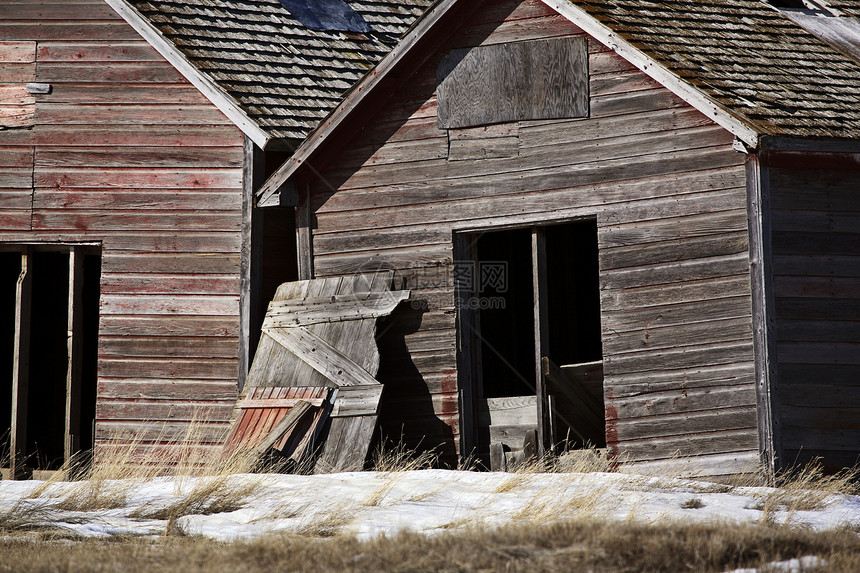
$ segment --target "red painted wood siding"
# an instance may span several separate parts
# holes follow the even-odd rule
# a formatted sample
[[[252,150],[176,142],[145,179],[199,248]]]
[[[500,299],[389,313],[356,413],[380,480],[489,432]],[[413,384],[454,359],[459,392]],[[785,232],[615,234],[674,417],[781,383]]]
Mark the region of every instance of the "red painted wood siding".
[[[382,266],[399,270],[416,300],[427,302],[422,316],[403,310],[381,341],[383,361],[379,376],[386,385],[382,406],[382,425],[396,440],[402,431],[408,443],[437,446],[452,457],[459,429],[454,296],[452,276],[452,231],[490,217],[559,219],[575,216],[596,216],[598,222],[608,442],[622,458],[643,461],[669,459],[675,452],[712,455],[711,464],[756,460],[757,446],[744,166],[742,155],[731,150],[732,136],[593,39],[589,39],[591,115],[589,119],[518,122],[495,134],[502,139],[516,137],[515,157],[457,161],[449,160],[449,137],[437,125],[435,87],[437,61],[452,48],[580,34],[580,30],[536,0],[485,2],[470,20],[393,94],[361,132],[326,167],[316,164],[323,177],[313,182],[315,272],[322,277]]]
[[[16,0],[0,3],[0,41],[35,42],[36,81],[53,85],[51,94],[37,96],[34,128],[0,132],[0,242],[47,241],[101,241],[102,262],[97,421],[97,439],[140,432],[156,438],[162,421],[167,423],[167,437],[180,434],[194,416],[213,422],[212,430],[222,430],[236,396],[239,323],[239,273],[243,146],[243,134],[109,7],[101,1],[50,2]]]

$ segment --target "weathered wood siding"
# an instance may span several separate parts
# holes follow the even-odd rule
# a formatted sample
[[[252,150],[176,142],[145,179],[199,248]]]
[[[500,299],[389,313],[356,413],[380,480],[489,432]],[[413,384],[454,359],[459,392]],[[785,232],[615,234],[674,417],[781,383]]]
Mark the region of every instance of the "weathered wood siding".
[[[771,203],[772,238],[779,395],[780,399],[783,434],[784,463],[805,462],[820,455],[828,467],[853,466],[860,455],[860,297],[860,154],[839,156],[812,153],[805,157],[792,153],[771,156],[768,172]]]
[[[377,266],[398,269],[413,293],[414,308],[402,305],[381,335],[384,430],[396,439],[403,433],[410,445],[437,446],[452,454],[458,433],[458,415],[452,235],[458,228],[592,216],[598,221],[608,443],[623,460],[663,460],[678,454],[705,454],[725,472],[757,457],[748,242],[743,156],[731,150],[732,136],[613,53],[589,38],[590,119],[532,121],[446,132],[437,126],[435,87],[437,63],[449,49],[583,33],[536,0],[488,2],[401,87],[336,158],[313,181],[315,271],[318,277],[365,271]]]
[[[33,128],[0,131],[0,242],[99,241],[102,248],[97,439],[140,432],[153,438],[159,435],[161,422],[167,422],[166,440],[182,432],[195,414],[216,426],[228,418],[237,391],[238,314],[243,134],[109,7],[98,0],[57,1],[13,0],[0,3],[0,42],[31,42],[35,52],[35,81],[53,85],[51,94],[36,96]]]

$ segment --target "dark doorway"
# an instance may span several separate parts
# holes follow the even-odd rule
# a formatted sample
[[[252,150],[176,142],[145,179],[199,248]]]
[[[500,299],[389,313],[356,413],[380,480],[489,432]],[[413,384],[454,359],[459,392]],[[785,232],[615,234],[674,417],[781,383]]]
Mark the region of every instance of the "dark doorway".
[[[254,231],[252,235],[252,242],[254,271],[252,275],[251,308],[249,345],[249,365],[252,361],[260,338],[260,331],[268,306],[280,284],[298,280],[295,215],[295,209],[288,207],[268,207],[253,209]]]
[[[592,220],[546,227],[546,265],[548,337],[544,370],[548,378],[546,388],[551,403],[548,409],[552,444],[562,449],[573,449],[585,447],[605,447],[605,416],[603,400],[603,387],[602,348],[600,314],[598,253],[596,221]]]
[[[17,280],[20,272],[21,256],[19,252],[0,252],[0,387],[2,391],[0,395],[0,466],[7,467],[9,462],[9,445],[11,422],[12,396],[11,390],[14,349],[16,297],[16,290]]]
[[[506,453],[528,448],[529,431],[536,434],[538,454],[548,447],[557,450],[605,446],[605,419],[602,384],[603,378],[600,317],[597,227],[595,220],[466,234],[457,237],[461,260],[457,290],[460,349],[460,378],[465,387],[464,405],[473,422],[464,422],[464,451],[475,449],[485,460],[500,443]]]
[[[481,368],[482,377],[481,396],[488,398],[496,398],[529,395],[535,392],[532,273],[531,266],[530,229],[516,229],[482,234],[477,240],[474,276],[477,281],[476,311],[479,315]]]
[[[26,477],[33,470],[57,470],[73,456],[93,447],[93,422],[95,415],[97,372],[97,347],[100,277],[100,254],[97,246],[35,245],[16,247],[6,245],[0,256],[1,284],[3,353],[0,358],[3,400],[0,420],[7,431],[7,457],[2,461],[16,477]]]
[[[67,328],[69,257],[66,252],[34,252],[32,267],[30,326],[30,354],[28,383],[26,447],[29,458],[28,465],[35,469],[56,469],[63,464],[65,446],[64,441],[67,375],[69,365]]]

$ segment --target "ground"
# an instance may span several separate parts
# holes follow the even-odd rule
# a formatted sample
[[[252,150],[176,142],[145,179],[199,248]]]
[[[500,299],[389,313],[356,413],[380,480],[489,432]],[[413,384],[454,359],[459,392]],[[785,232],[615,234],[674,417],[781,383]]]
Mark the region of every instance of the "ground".
[[[97,475],[79,482],[0,481],[0,551],[4,556],[0,570],[136,570],[156,564],[160,570],[335,570],[380,571],[568,570],[573,567],[599,571],[679,570],[728,571],[784,562],[779,570],[860,571],[860,503],[850,475],[831,479],[813,471],[795,476],[776,488],[753,485],[749,478],[722,483],[706,480],[593,471],[543,473],[534,468],[512,473],[437,470],[396,470],[319,475],[237,474],[106,479]]]

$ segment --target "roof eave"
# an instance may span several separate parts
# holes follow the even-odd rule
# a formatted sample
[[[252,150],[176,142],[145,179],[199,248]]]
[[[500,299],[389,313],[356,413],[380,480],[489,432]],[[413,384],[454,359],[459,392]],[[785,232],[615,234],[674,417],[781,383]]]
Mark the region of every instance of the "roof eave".
[[[191,83],[214,105],[260,148],[265,148],[272,139],[241,107],[231,96],[211,79],[202,73],[187,57],[150,22],[132,6],[124,0],[105,0],[110,6]]]
[[[257,192],[258,203],[260,207],[280,205],[277,194],[281,188],[307,161],[326,140],[347,118],[353,109],[362,103],[368,96],[412,49],[424,34],[446,15],[461,0],[440,0],[419,18],[397,44],[376,66],[348,91],[338,106],[311,133],[296,150],[291,157],[268,178]]]
[[[634,65],[643,72],[737,137],[751,148],[756,150],[762,130],[756,129],[754,125],[711,98],[619,36],[611,29],[568,0],[540,0],[545,4],[569,20],[590,35]]]

